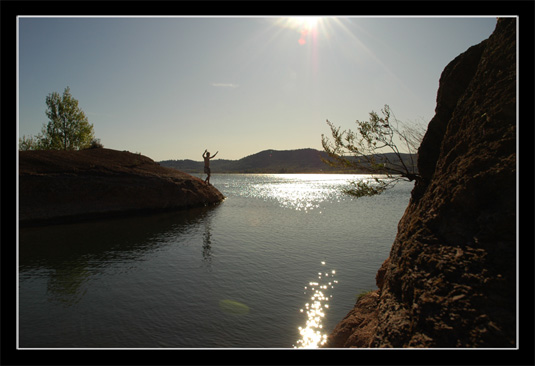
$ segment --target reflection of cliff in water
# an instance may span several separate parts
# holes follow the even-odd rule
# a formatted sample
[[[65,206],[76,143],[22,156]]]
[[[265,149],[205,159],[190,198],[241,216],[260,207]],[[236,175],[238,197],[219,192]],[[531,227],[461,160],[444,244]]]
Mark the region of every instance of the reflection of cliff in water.
[[[48,279],[47,290],[54,300],[70,305],[79,301],[84,296],[83,284],[92,277],[106,271],[118,270],[112,264],[133,262],[128,268],[135,269],[135,262],[143,261],[147,254],[169,245],[186,246],[199,244],[185,239],[185,235],[195,230],[203,229],[202,261],[209,264],[212,259],[210,213],[218,207],[209,207],[140,217],[134,217],[54,226],[21,228],[19,234],[19,275],[21,279],[37,275]],[[126,267],[121,266],[122,272]]]

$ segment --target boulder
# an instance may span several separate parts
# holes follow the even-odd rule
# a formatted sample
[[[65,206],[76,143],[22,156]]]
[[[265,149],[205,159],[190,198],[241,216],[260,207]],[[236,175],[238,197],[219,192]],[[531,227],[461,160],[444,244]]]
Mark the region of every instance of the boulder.
[[[19,151],[19,221],[20,225],[43,223],[63,222],[77,220],[182,209],[217,204],[225,198],[216,188],[205,183],[200,179],[174,169],[162,167],[148,157],[128,152],[101,148],[76,151]]]

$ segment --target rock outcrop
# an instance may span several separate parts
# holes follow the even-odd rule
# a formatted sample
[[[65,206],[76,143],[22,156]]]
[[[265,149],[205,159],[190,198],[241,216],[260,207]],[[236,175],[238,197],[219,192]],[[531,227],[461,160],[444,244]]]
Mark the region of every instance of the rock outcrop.
[[[451,62],[442,73],[437,98],[436,114],[430,122],[419,152],[418,166],[422,179],[415,184],[409,204],[398,225],[398,232],[388,257],[376,276],[378,290],[360,299],[345,319],[339,323],[328,339],[326,347],[394,347],[456,348],[461,347],[508,348],[516,346],[516,311],[517,307],[516,254],[516,22],[513,17],[497,20],[496,29],[488,39],[470,48]]]
[[[206,184],[200,179],[174,169],[163,167],[149,158],[142,155],[100,148],[77,151],[20,151],[19,156],[19,221],[21,225],[41,223],[63,222],[67,221],[188,208],[219,203],[225,198],[215,187]]]

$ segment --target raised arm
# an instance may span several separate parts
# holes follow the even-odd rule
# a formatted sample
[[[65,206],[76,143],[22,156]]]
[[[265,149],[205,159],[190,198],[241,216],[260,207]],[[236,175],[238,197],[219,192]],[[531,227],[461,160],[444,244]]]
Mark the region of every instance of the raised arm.
[[[215,157],[217,155],[218,151],[211,157],[211,159]]]

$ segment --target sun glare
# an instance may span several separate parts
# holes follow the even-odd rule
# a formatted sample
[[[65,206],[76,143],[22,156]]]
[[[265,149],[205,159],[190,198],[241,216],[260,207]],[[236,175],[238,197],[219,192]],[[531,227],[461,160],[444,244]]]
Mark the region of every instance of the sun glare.
[[[323,328],[324,318],[329,307],[328,303],[333,295],[328,295],[328,291],[333,288],[339,282],[333,279],[336,273],[335,269],[329,272],[325,271],[318,272],[318,280],[309,282],[308,286],[304,286],[305,294],[312,293],[309,301],[305,305],[305,309],[300,309],[300,313],[306,314],[306,325],[303,327],[298,327],[300,338],[294,348],[318,348],[324,345],[327,341],[327,335]],[[320,265],[325,266],[325,261],[322,261]]]
[[[311,31],[315,29],[320,21],[321,17],[313,16],[300,16],[296,17],[290,17],[289,20],[292,23],[296,26],[302,29],[302,30]]]
[[[324,18],[319,16],[293,16],[289,17],[279,18],[276,23],[279,26],[297,31],[301,35],[297,42],[301,45],[304,45],[309,42],[310,37],[316,38],[320,26]]]

